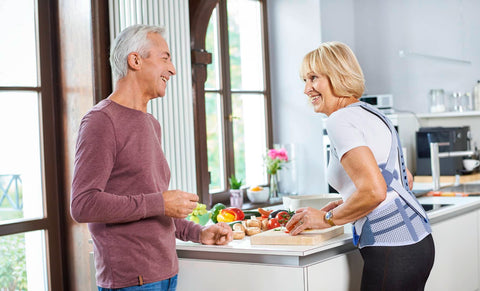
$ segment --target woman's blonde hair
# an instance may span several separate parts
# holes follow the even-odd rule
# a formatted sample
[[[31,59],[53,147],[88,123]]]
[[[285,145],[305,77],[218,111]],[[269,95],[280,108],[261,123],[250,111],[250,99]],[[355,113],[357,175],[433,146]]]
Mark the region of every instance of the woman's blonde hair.
[[[352,50],[347,45],[337,41],[323,43],[316,49],[310,52],[304,57],[300,70],[300,75],[302,79],[306,79],[308,73],[320,74],[324,75],[329,79],[334,96],[360,98],[365,90],[364,77],[362,70]]]

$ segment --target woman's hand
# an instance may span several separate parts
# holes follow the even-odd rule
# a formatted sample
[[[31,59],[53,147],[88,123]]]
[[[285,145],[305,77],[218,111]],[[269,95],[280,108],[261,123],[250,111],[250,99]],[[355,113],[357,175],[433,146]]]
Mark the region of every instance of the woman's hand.
[[[338,200],[330,202],[322,208],[320,210],[327,212],[337,207],[343,203],[343,200],[341,199],[339,200]]]
[[[296,213],[289,221],[286,225],[287,230],[288,230],[290,235],[296,235],[307,229],[320,229],[329,228],[330,226],[324,219],[326,211],[320,210],[313,208],[310,207],[306,208],[301,208],[296,211]]]
[[[412,174],[411,173],[408,169],[406,169],[407,175],[408,185],[410,190],[412,190],[413,186],[414,179]]]

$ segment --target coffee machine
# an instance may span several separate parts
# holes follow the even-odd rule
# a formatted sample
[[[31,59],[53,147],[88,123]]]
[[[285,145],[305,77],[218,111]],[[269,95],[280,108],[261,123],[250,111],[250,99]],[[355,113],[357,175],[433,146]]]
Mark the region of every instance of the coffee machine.
[[[439,152],[465,151],[470,150],[471,135],[469,126],[464,126],[462,127],[421,127],[416,133],[416,147],[417,151],[416,156],[416,175],[423,176],[431,176],[430,144],[432,142],[439,142]],[[463,157],[448,157],[440,159],[440,171],[441,175],[448,175],[452,176],[457,174],[464,168],[462,163]]]

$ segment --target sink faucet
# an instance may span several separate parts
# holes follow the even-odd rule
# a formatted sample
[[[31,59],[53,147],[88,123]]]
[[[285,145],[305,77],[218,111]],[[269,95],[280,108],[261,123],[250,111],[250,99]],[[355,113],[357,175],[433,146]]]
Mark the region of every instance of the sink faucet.
[[[439,153],[439,146],[447,146],[451,144],[448,142],[431,142],[430,145],[431,168],[432,176],[432,183],[433,183],[432,187],[434,191],[440,189],[440,158],[451,157],[457,157],[470,156],[474,154],[474,151],[470,150],[471,151],[465,151],[443,152]]]

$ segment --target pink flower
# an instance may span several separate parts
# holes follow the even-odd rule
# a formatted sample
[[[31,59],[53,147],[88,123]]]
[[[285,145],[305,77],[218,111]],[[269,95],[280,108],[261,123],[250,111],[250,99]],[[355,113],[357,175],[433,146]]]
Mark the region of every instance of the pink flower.
[[[282,169],[282,164],[288,162],[288,155],[285,149],[281,148],[282,149],[270,149],[267,154],[266,160],[267,172],[270,174],[276,174],[278,170]]]
[[[279,160],[288,161],[288,155],[285,149],[283,148],[279,149],[271,149],[268,151],[268,155],[271,159],[275,159],[278,158]]]

